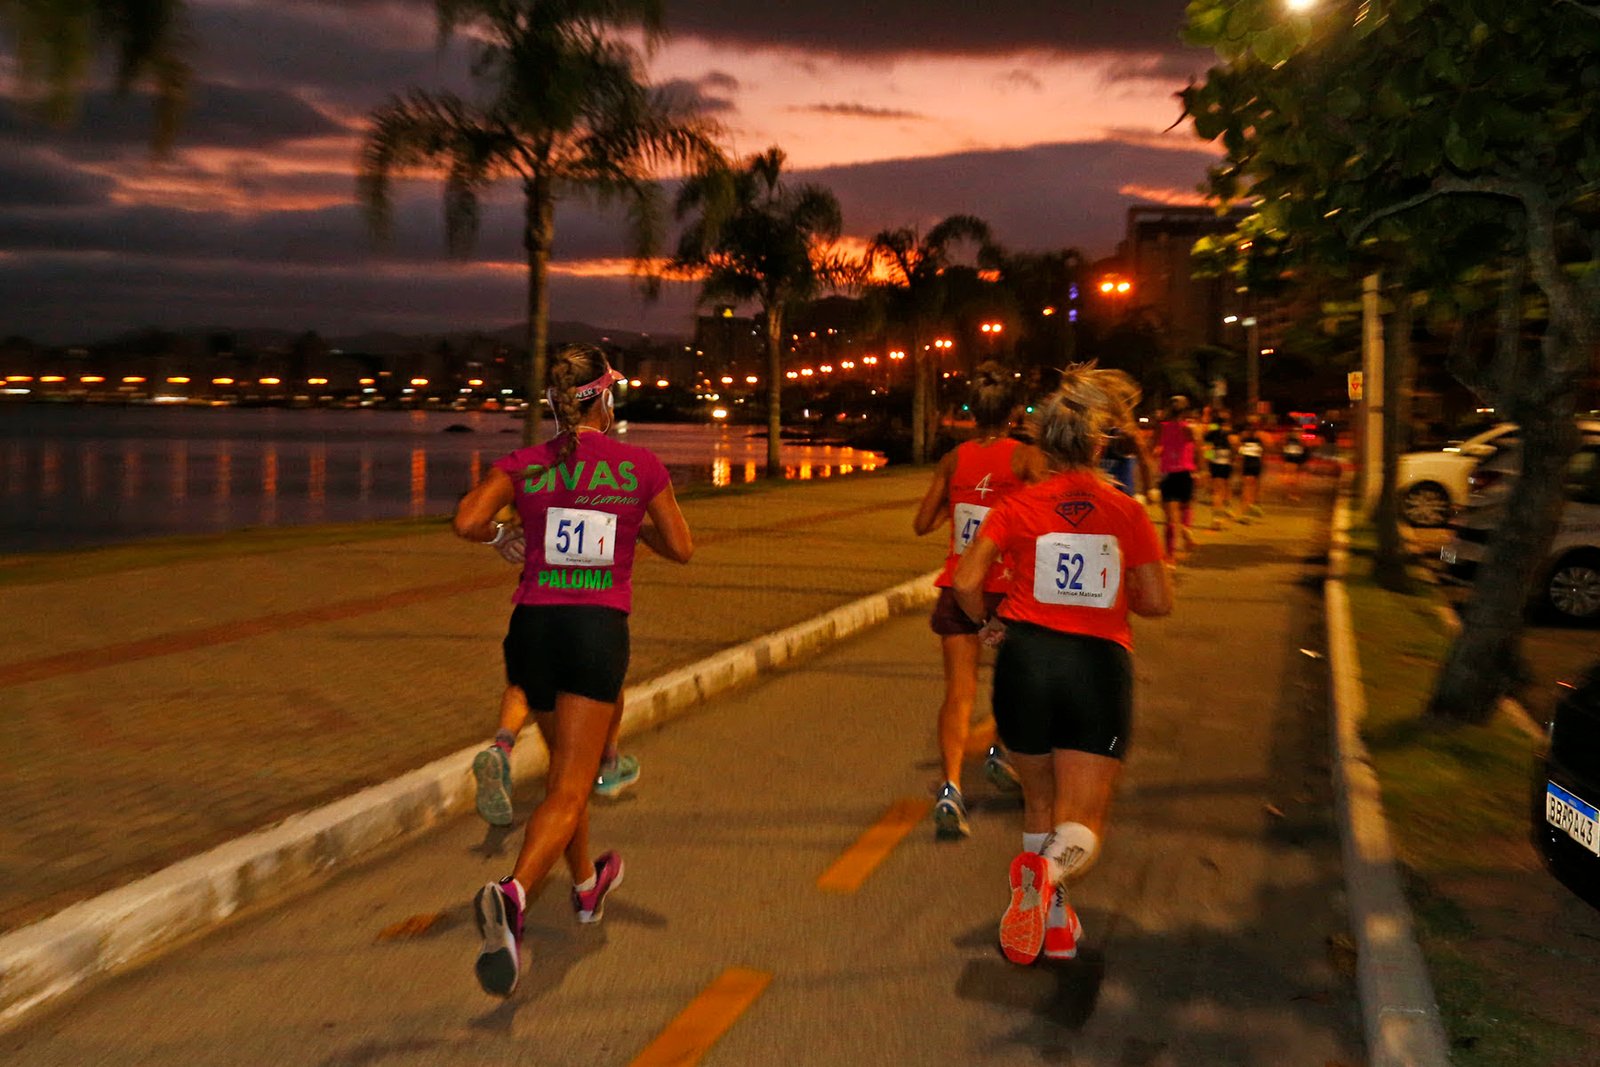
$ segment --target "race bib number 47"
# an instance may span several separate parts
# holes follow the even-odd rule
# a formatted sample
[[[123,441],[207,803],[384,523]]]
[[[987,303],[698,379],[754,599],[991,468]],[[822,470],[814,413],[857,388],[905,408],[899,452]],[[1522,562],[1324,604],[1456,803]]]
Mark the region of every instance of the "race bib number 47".
[[[1117,538],[1111,535],[1054,533],[1040,536],[1036,542],[1034,597],[1039,603],[1110,609],[1116,602],[1122,576],[1122,559]]]
[[[953,512],[953,525],[954,529],[953,550],[955,554],[963,554],[970,545],[990,509],[984,506],[965,503],[955,504]]]
[[[547,513],[544,543],[545,560],[548,564],[558,566],[610,566],[615,561],[616,514],[583,509],[550,508]]]

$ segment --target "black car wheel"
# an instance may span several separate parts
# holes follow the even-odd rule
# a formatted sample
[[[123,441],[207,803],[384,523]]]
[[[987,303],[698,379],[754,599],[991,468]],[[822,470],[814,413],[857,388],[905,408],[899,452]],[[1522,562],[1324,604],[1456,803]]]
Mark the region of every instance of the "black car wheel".
[[[1404,493],[1401,503],[1401,513],[1406,522],[1415,527],[1433,528],[1443,526],[1449,519],[1451,508],[1449,494],[1437,483],[1425,482],[1411,487]]]
[[[1590,621],[1600,619],[1600,553],[1575,553],[1559,561],[1546,582],[1546,601],[1551,609],[1566,618],[1578,621]]]

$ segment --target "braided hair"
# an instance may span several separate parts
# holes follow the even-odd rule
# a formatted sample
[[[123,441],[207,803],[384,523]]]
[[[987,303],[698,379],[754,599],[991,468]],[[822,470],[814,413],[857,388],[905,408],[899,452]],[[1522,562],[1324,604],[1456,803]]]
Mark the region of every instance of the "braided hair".
[[[1062,371],[1059,386],[1036,405],[1035,438],[1037,445],[1051,459],[1065,468],[1091,467],[1109,428],[1126,426],[1140,395],[1137,384],[1125,372],[1099,368],[1092,361],[1069,366]]]
[[[580,402],[575,395],[578,388],[599,378],[607,371],[609,364],[603,352],[592,345],[574,344],[563,347],[552,358],[548,374],[548,393],[553,415],[557,423],[560,442],[554,467],[566,466],[575,453],[581,436],[577,426],[605,392]]]

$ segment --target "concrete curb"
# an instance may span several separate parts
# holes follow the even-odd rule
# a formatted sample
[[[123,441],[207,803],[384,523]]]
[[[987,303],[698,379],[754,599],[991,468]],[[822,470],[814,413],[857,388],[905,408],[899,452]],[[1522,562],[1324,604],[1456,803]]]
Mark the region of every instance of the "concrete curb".
[[[481,745],[458,751],[398,778],[244,836],[0,937],[0,1033],[91,978],[125,970],[224,922],[244,908],[287,897],[335,869],[402,843],[442,821],[473,808],[474,794],[470,766]],[[897,614],[934,602],[937,570],[780,631],[767,634],[625,690],[624,735],[664,722],[767,671],[805,658]],[[514,749],[513,776],[521,780],[543,772],[547,761],[544,746],[529,744]]]
[[[1358,983],[1370,1067],[1444,1067],[1450,1063],[1449,1045],[1422,952],[1415,937],[1411,912],[1402,891],[1383,809],[1380,784],[1360,736],[1359,725],[1366,714],[1366,701],[1344,579],[1348,564],[1349,498],[1341,496],[1336,507],[1325,592],[1334,728],[1334,777],[1352,932],[1356,940]]]

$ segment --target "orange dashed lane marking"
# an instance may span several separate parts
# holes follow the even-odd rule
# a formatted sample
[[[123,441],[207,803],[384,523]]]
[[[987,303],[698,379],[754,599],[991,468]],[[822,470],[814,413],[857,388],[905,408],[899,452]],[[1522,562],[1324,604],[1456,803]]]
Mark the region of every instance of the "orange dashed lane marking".
[[[494,576],[441,583],[297,611],[278,613],[241,621],[200,628],[0,665],[0,689],[152,658],[178,654],[309,626],[404,608],[427,601],[505,587],[509,576],[503,572]],[[806,519],[810,523],[828,522],[877,511],[901,509],[915,503],[916,497],[819,514]],[[740,528],[698,539],[701,546],[792,529],[792,523]]]
[[[894,802],[880,819],[863,833],[818,880],[817,885],[823,892],[854,893],[907,834],[929,814],[933,801],[926,798],[903,798]]]
[[[762,994],[772,979],[769,973],[743,968],[730,968],[722,973],[685,1008],[630,1065],[630,1067],[693,1067]]]

